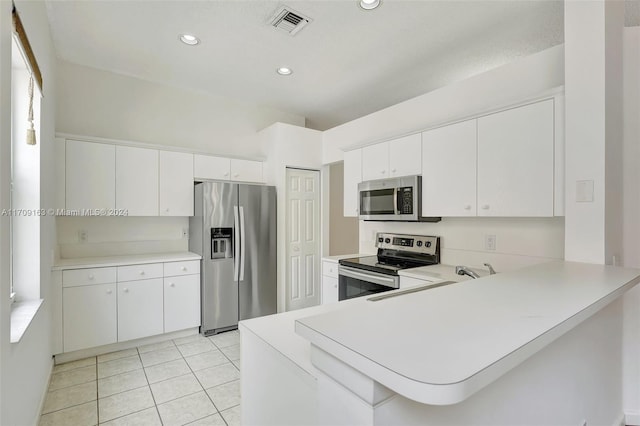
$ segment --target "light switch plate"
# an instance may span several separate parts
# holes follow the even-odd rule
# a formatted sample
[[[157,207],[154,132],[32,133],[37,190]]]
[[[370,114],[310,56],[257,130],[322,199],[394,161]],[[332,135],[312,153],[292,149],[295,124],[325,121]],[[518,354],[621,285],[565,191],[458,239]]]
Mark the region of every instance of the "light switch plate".
[[[594,180],[581,180],[576,182],[576,202],[594,202]]]

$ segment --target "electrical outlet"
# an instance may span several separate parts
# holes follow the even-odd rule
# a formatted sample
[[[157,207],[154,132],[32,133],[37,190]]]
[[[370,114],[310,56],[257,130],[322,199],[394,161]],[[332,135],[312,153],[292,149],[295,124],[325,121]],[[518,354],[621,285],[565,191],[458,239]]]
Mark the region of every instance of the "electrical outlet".
[[[188,238],[189,235],[188,230],[187,228],[182,228],[182,238]]]
[[[88,242],[88,231],[86,230],[79,230],[78,233],[78,238],[79,242],[84,243]]]
[[[496,249],[496,235],[485,235],[485,250],[490,250],[495,251]]]

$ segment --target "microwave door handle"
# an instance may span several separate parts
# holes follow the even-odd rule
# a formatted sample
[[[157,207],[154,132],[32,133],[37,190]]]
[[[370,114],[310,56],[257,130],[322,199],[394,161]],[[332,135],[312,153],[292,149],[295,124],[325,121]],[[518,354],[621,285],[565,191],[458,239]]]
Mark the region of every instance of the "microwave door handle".
[[[397,187],[395,188],[394,189],[394,206],[395,216],[400,215],[400,210],[398,206],[399,204],[399,192]]]

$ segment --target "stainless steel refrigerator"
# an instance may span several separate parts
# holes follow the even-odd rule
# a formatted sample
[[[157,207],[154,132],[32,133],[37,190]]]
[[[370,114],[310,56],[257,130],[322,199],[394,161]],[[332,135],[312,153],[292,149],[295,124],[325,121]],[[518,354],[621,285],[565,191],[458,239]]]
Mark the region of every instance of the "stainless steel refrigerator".
[[[276,313],[277,294],[276,285],[276,187],[269,186],[213,182],[202,182],[195,185],[195,206],[194,215],[190,220],[189,250],[202,255],[201,272],[201,334],[209,335],[235,328],[240,320]]]

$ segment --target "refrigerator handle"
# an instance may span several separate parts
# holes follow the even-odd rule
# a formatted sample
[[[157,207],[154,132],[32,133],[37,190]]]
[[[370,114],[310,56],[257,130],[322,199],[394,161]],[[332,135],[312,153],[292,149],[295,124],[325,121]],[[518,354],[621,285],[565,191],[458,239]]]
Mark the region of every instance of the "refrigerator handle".
[[[239,234],[241,229],[240,226],[238,210],[238,206],[234,206],[234,239],[233,243],[234,249],[234,281],[239,281],[239,269],[240,251],[240,247]]]
[[[244,210],[243,206],[239,206],[240,212],[240,237],[241,241],[240,246],[240,272],[239,281],[244,281],[245,263],[245,246],[246,248],[245,239],[245,227]]]

